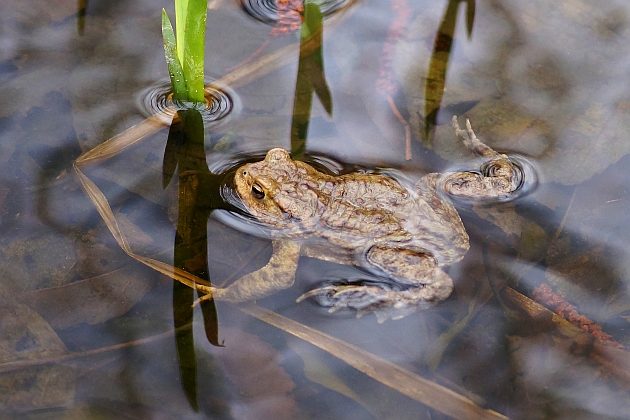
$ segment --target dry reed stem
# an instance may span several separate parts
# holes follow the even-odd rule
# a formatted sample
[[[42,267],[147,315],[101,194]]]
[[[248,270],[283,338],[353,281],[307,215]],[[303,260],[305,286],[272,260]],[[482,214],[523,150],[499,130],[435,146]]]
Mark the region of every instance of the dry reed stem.
[[[492,410],[482,408],[470,399],[447,388],[437,383],[424,378],[374,354],[334,337],[255,305],[244,305],[239,308],[247,314],[305,341],[336,357],[366,375],[412,399],[453,418],[498,419],[507,419],[504,415]]]

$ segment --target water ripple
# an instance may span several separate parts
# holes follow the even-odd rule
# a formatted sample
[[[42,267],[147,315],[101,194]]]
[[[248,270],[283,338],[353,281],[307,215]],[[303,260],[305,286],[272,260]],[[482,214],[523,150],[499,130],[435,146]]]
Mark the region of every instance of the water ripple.
[[[274,24],[279,21],[279,17],[282,13],[281,7],[278,6],[278,0],[239,0],[242,9],[249,15],[258,21],[270,24]],[[316,2],[321,8],[322,13],[325,17],[335,13],[354,1],[355,0],[320,0]]]
[[[201,104],[195,103],[175,101],[172,96],[170,81],[166,80],[158,82],[144,90],[139,94],[137,100],[139,108],[143,115],[148,116],[156,116],[162,120],[165,124],[171,124],[173,117],[178,110],[187,109],[197,109],[201,114],[205,125],[216,123],[224,120],[236,108],[237,100],[237,96],[230,90],[226,87],[217,85],[210,82],[206,82],[205,103]]]

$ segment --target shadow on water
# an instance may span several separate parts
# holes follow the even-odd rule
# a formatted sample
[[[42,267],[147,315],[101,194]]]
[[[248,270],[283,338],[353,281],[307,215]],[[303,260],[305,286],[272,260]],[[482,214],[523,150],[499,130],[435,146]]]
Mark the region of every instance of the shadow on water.
[[[300,40],[300,53],[294,100],[291,127],[291,151],[294,158],[302,160],[306,147],[306,142],[311,115],[313,93],[314,91],[328,114],[332,115],[332,97],[325,78],[323,58],[323,17],[319,5],[310,2],[305,4],[304,21],[301,27]]]
[[[178,175],[178,217],[174,248],[174,265],[203,279],[209,280],[207,225],[209,214],[220,205],[214,202],[219,186],[220,180],[218,176],[211,174],[208,168],[204,146],[204,126],[202,117],[198,110],[179,110],[171,125],[163,162],[163,187],[168,185],[176,171]],[[173,309],[174,327],[176,331],[176,344],[180,370],[180,376],[185,393],[193,409],[198,410],[197,395],[197,370],[192,329],[182,327],[188,325],[192,325],[194,290],[178,282],[173,282]],[[222,346],[219,339],[217,310],[213,300],[208,300],[201,304],[205,330],[208,341],[216,346]]]
[[[475,0],[449,0],[447,7],[436,34],[425,84],[425,103],[424,110],[425,124],[424,139],[426,144],[430,144],[432,130],[438,122],[438,115],[442,121],[449,122],[452,115],[462,114],[474,106],[475,102],[462,104],[450,112],[449,116],[439,116],[445,88],[448,68],[455,39],[455,32],[459,7],[461,3],[466,2],[466,24],[468,39],[472,37],[476,9]]]

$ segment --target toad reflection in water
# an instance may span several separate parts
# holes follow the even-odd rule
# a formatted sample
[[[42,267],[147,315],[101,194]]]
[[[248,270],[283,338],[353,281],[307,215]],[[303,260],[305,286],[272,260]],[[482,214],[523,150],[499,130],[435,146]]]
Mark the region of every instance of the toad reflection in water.
[[[301,296],[298,301],[312,297],[332,311],[345,308],[356,309],[360,313],[375,312],[379,320],[400,318],[415,310],[446,299],[452,293],[453,281],[442,268],[462,259],[469,248],[469,239],[460,217],[449,199],[440,190],[451,196],[470,199],[509,197],[520,185],[521,171],[506,155],[497,153],[477,138],[468,121],[466,129],[461,129],[455,116],[452,123],[456,134],[470,151],[485,159],[481,172],[462,172],[432,173],[424,176],[410,189],[388,176],[380,174],[358,173],[335,176],[322,173],[306,163],[292,160],[288,152],[278,148],[270,150],[263,161],[242,165],[235,174],[236,191],[247,211],[260,222],[270,228],[273,241],[273,254],[265,266],[240,278],[226,288],[200,287],[216,299],[239,302],[259,298],[292,285],[300,255],[362,267],[383,280],[358,283],[341,282],[324,285]]]

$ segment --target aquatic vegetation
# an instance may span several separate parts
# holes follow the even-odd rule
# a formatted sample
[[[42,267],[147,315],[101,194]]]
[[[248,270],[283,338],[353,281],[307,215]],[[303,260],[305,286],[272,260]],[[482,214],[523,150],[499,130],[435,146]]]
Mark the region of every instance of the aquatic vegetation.
[[[425,105],[424,109],[425,123],[424,135],[426,144],[430,145],[431,141],[429,135],[432,129],[437,123],[438,112],[442,109],[442,102],[446,87],[446,81],[449,64],[451,60],[451,53],[454,41],[459,8],[463,0],[451,0],[448,4],[437,32],[426,78],[425,87]],[[473,29],[475,12],[475,0],[466,0],[466,25],[468,37],[471,38]]]
[[[392,65],[395,46],[400,40],[410,21],[410,9],[407,0],[393,0],[391,6],[394,12],[395,16],[389,28],[387,37],[383,45],[381,63],[379,73],[379,77],[376,83],[377,87],[385,96],[391,111],[400,123],[404,129],[405,135],[405,160],[411,160],[411,129],[408,123],[396,104],[394,98],[397,93],[397,86],[393,79],[393,72]]]
[[[284,34],[286,33],[295,31],[299,29],[302,22],[302,16],[305,12],[304,8],[307,1],[303,2],[296,0],[277,0],[277,9],[278,20],[271,32],[272,35]]]
[[[306,141],[311,114],[313,93],[316,94],[328,114],[332,115],[332,97],[325,78],[323,59],[323,16],[320,6],[312,1],[305,1],[304,6],[304,18],[300,31],[300,55],[296,83],[291,126],[291,151],[294,157],[301,158],[306,148]]]
[[[207,12],[207,0],[175,0],[176,27],[174,32],[171,22],[165,9],[162,10],[162,30],[165,55],[174,96],[175,100],[179,101],[204,103],[204,63],[205,31]]]
[[[619,349],[624,347],[610,335],[603,331],[602,327],[598,324],[579,312],[575,306],[570,303],[560,294],[553,291],[549,285],[542,283],[534,290],[532,294],[535,299],[549,307],[555,312],[584,331],[592,336],[596,340],[602,344],[610,345]]]

